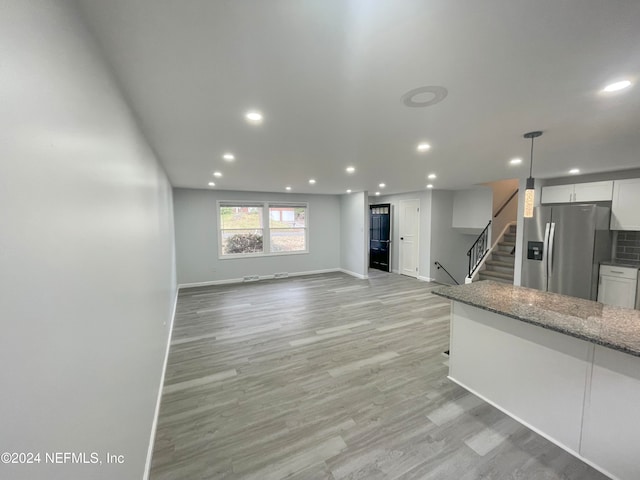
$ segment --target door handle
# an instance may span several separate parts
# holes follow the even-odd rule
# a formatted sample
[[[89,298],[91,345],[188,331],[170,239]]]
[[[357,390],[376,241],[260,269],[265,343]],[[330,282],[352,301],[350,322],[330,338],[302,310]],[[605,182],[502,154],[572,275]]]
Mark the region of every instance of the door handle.
[[[547,291],[548,287],[548,280],[549,274],[548,265],[549,267],[548,258],[550,223],[546,223],[543,245],[543,253],[542,258],[544,265],[544,291]]]
[[[555,226],[555,222],[552,222],[551,225],[549,236],[549,245],[548,266],[548,270],[549,274],[551,274],[553,270],[553,254],[554,248]]]
[[[382,243],[390,243],[390,240],[381,240],[383,241],[379,241]]]

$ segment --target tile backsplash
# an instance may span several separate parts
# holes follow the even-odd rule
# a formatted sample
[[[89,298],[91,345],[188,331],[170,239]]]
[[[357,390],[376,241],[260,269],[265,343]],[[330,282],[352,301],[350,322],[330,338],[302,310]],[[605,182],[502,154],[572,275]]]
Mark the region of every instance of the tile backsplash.
[[[619,231],[617,235],[617,240],[615,248],[615,258],[621,260],[625,260],[640,261],[640,232],[636,231]]]

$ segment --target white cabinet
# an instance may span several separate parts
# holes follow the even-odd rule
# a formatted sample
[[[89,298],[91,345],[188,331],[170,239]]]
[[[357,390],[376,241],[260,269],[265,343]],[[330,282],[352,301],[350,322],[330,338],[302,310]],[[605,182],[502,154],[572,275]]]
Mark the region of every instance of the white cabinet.
[[[612,478],[627,479],[639,479],[640,437],[640,417],[637,413],[640,402],[640,357],[636,357],[596,345],[591,380],[591,389],[587,392],[580,454],[608,472]]]
[[[542,187],[541,202],[542,204],[551,203],[567,203],[571,202],[573,197],[574,191],[574,185],[559,185],[557,186],[552,186]]]
[[[614,182],[612,206],[611,225],[611,230],[629,230],[640,231],[640,179],[627,179],[625,180],[617,180]]]
[[[549,186],[542,187],[541,204],[554,203],[566,203],[604,201],[611,201],[614,181],[602,181],[600,182],[592,182],[576,184]]]
[[[613,185],[614,181],[603,181],[601,182],[594,182],[575,184],[574,187],[574,196],[573,201],[576,202],[610,201],[612,200]]]
[[[638,269],[625,267],[602,265],[600,268],[600,278],[598,292],[598,301],[608,305],[630,308],[634,308],[636,303],[636,297],[638,274]]]

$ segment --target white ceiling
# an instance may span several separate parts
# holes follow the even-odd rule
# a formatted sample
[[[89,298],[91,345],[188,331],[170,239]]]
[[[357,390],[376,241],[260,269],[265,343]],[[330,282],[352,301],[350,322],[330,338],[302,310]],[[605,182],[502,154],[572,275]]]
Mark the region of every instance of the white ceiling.
[[[111,0],[79,0],[84,15],[174,186],[204,188],[213,179],[218,189],[280,191],[290,184],[292,192],[343,193],[346,189],[376,191],[380,182],[386,183],[385,194],[425,189],[427,173],[436,172],[435,188],[455,189],[493,180],[528,176],[530,142],[521,136],[529,130],[545,130],[534,146],[534,177],[558,177],[575,166],[585,173],[640,167],[640,1],[632,0]],[[447,87],[449,95],[442,103],[426,108],[407,108],[400,99],[405,92],[427,84]],[[637,82],[635,87],[611,96],[599,93],[603,86],[622,77]],[[251,108],[261,109],[266,119],[260,127],[247,125],[242,115]],[[433,146],[427,154],[418,154],[414,148],[422,139]],[[228,150],[234,153],[237,161],[227,164],[220,156]],[[509,167],[508,160],[518,155],[525,160],[520,167]],[[354,175],[344,173],[349,164],[357,167]],[[216,169],[224,174],[219,180],[211,176]]]

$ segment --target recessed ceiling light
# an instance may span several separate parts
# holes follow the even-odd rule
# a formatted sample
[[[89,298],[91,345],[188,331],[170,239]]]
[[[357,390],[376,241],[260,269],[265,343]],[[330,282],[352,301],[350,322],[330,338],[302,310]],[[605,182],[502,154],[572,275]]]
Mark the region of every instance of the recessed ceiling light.
[[[427,143],[421,143],[417,145],[417,151],[421,152],[425,152],[429,150],[432,147]]]
[[[430,179],[434,179],[436,178],[436,174],[434,173],[432,173],[428,175],[427,178]]]
[[[351,189],[347,189],[346,192],[347,193],[349,194],[353,191]]]
[[[380,194],[379,190],[378,192],[375,192],[376,197],[377,196],[381,195]]]
[[[258,124],[262,123],[263,119],[263,116],[261,112],[254,110],[253,110],[246,113],[245,117],[247,121],[253,124]]]
[[[509,161],[509,163],[512,165],[520,165],[522,163],[522,159],[520,158],[514,158]]]
[[[287,186],[284,188],[288,191],[289,191],[293,188],[291,186]]]
[[[351,166],[349,166],[346,168],[346,172],[349,173],[354,173],[355,171],[355,167]]]
[[[316,180],[314,179],[309,179],[308,183],[312,185],[316,183]]]
[[[223,153],[223,159],[227,161],[231,161],[235,160],[235,156],[233,154],[229,153],[225,153],[224,155]]]
[[[433,185],[431,184],[427,184],[426,187],[428,189],[432,189],[433,187]]]
[[[218,171],[215,171],[213,174],[213,176],[218,177],[218,178],[222,176],[222,173]]]
[[[208,185],[213,187],[214,185],[215,187],[215,183],[213,182],[209,182]]]
[[[570,169],[569,172],[571,174],[576,174],[580,173],[580,170],[577,168],[572,168],[574,169]]]
[[[605,87],[604,86],[603,92],[613,92],[617,91],[622,90],[631,86],[631,82],[628,80],[624,80],[616,82],[610,84]]]
[[[385,183],[380,183],[379,186],[380,188],[384,188],[386,185]]]

